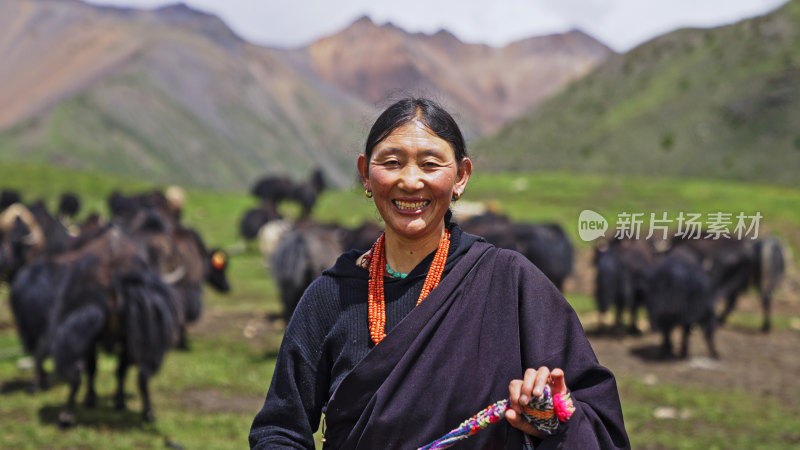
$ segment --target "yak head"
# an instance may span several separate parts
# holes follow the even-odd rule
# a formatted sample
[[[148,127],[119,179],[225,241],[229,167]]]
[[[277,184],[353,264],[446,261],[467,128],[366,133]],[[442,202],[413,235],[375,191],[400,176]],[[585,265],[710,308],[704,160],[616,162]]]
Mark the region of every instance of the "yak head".
[[[220,249],[215,249],[208,252],[209,268],[206,277],[206,281],[219,292],[225,293],[229,292],[230,288],[226,274],[226,270],[228,266],[229,258],[227,253]]]

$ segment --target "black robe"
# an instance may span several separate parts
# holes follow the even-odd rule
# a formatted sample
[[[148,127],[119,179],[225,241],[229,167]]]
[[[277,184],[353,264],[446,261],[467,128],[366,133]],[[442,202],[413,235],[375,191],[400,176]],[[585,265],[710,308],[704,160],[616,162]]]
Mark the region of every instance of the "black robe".
[[[507,250],[501,250],[483,242],[475,242],[424,301],[393,327],[384,340],[367,353],[341,381],[327,404],[326,448],[393,449],[414,449],[437,439],[486,406],[508,396],[508,383],[515,378],[522,378],[525,368],[563,368],[578,409],[560,434],[542,440],[536,448],[629,448],[615,381],[612,374],[598,363],[575,313],[560,293],[545,276],[520,254]],[[522,433],[502,420],[452,448],[522,448]],[[251,444],[257,448],[260,444],[251,433]],[[307,440],[293,448],[309,446]],[[270,434],[283,433],[278,429],[271,429]],[[278,448],[271,444],[263,448]]]

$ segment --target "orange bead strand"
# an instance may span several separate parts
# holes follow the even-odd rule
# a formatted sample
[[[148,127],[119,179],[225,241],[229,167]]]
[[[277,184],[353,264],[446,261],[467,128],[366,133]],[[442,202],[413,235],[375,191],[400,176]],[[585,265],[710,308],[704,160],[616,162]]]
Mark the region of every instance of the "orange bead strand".
[[[370,253],[368,292],[368,314],[371,339],[377,345],[386,335],[385,331],[386,319],[386,306],[384,292],[384,276],[386,264],[385,245],[385,234],[382,234],[375,243]],[[442,276],[449,251],[450,239],[450,231],[446,228],[430,267],[421,292],[416,304],[418,305],[439,283]]]

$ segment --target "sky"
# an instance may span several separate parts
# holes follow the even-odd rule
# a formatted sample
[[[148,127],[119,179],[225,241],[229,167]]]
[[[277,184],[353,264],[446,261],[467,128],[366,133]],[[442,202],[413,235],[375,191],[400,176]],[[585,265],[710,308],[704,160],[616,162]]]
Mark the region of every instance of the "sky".
[[[787,0],[482,0],[406,0],[400,1],[367,0],[183,0],[190,6],[219,16],[241,37],[253,43],[275,47],[298,47],[341,30],[365,14],[378,24],[389,22],[410,32],[434,33],[445,28],[464,42],[503,46],[513,41],[530,37],[579,29],[594,37],[618,52],[625,52],[659,35],[684,27],[712,27],[728,24],[771,11],[784,4]],[[176,2],[160,0],[90,0],[89,3],[114,5],[148,9]]]

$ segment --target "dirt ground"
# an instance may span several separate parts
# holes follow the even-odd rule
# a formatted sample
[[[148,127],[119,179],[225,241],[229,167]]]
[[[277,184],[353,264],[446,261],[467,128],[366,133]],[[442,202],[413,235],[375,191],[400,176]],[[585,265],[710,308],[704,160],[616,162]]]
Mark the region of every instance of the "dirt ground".
[[[753,393],[772,394],[800,392],[800,276],[795,267],[789,266],[786,277],[773,297],[772,312],[773,324],[776,318],[788,318],[789,328],[763,334],[758,327],[748,328],[741,326],[727,325],[717,329],[715,341],[720,357],[717,361],[710,358],[701,330],[693,330],[690,338],[688,358],[663,360],[657,357],[662,337],[656,333],[645,333],[640,336],[612,336],[607,333],[597,333],[599,317],[593,315],[583,322],[599,360],[617,375],[638,378],[647,384],[663,383],[725,389],[745,389]],[[577,292],[591,296],[594,284],[594,270],[591,263],[591,252],[584,252],[576,257],[576,272],[565,285],[565,292]],[[759,297],[752,290],[740,298],[730,318],[735,319],[736,314],[750,314],[760,319],[762,314]],[[681,333],[677,330],[672,333],[673,348],[680,348]],[[800,402],[799,396],[794,396],[790,402]]]

